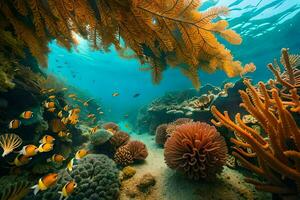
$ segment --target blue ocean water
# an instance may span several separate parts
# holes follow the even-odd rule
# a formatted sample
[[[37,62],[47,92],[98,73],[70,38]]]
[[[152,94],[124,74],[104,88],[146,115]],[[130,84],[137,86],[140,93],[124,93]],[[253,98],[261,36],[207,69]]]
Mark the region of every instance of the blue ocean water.
[[[87,42],[79,38],[80,43],[78,47],[69,52],[58,46],[54,42],[50,44],[51,52],[49,56],[49,67],[46,72],[55,75],[69,84],[79,88],[84,91],[90,96],[101,102],[108,111],[110,111],[109,120],[118,120],[125,114],[134,115],[140,107],[169,91],[192,88],[191,82],[176,69],[170,69],[163,73],[163,79],[159,85],[153,85],[151,79],[150,73],[139,71],[140,63],[136,60],[130,60],[119,57],[113,46],[109,53],[91,51]],[[232,50],[234,57],[244,63],[254,62],[257,67],[256,71],[250,75],[254,81],[267,80],[271,75],[266,66],[270,62],[279,57],[281,48],[285,47],[289,48],[291,53],[299,53],[300,47],[300,0],[206,0],[200,9],[204,10],[212,6],[228,6],[231,10],[230,14],[226,18],[232,28],[242,35],[243,43],[238,46],[233,46],[225,43],[228,48]],[[224,80],[229,80],[223,72],[218,72],[214,74],[207,74],[200,72],[200,77],[202,85],[209,83],[216,85],[220,85]],[[117,97],[112,97],[113,92],[117,92],[121,95]],[[132,98],[135,93],[140,93],[139,98]]]

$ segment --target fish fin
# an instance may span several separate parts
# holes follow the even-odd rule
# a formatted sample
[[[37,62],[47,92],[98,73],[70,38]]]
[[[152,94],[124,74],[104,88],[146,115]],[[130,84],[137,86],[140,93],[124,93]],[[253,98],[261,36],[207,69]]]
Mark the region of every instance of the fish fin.
[[[42,144],[43,143],[42,139],[38,141],[40,142],[38,143]]]
[[[35,196],[39,191],[40,190],[38,186],[39,185],[35,185],[30,188],[34,190],[33,192]]]

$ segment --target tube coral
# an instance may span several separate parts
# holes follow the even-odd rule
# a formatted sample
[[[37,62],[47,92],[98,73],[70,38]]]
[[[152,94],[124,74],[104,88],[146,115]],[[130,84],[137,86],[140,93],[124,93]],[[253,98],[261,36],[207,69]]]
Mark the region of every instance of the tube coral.
[[[217,132],[216,128],[205,123],[197,122],[190,122],[177,126],[168,140],[166,141],[164,155],[166,163],[170,168],[185,174],[188,178],[196,180],[213,178],[216,174],[222,171],[223,166],[226,162],[227,147],[224,138]]]
[[[7,21],[2,30],[10,30],[14,40],[9,44],[14,53],[20,54],[19,50],[14,50],[16,37],[23,44],[38,61],[41,66],[47,66],[48,43],[55,38],[57,43],[69,50],[78,43],[73,34],[78,34],[90,41],[91,48],[108,51],[113,44],[121,56],[126,57],[125,52],[129,48],[135,53],[132,57],[138,58],[142,64],[146,63],[150,64],[149,69],[153,77],[153,82],[158,83],[162,77],[162,73],[168,66],[179,67],[182,73],[190,79],[196,88],[201,87],[197,71],[201,70],[211,72],[221,69],[230,77],[238,75],[243,70],[240,61],[234,61],[230,51],[218,41],[216,35],[220,36],[232,44],[238,45],[243,41],[238,34],[229,28],[227,20],[217,20],[217,16],[228,15],[228,9],[224,7],[212,8],[206,11],[199,11],[201,0],[179,0],[175,1],[169,0],[165,1],[115,0],[106,1],[102,0],[93,0],[89,1],[83,0],[69,1],[47,0],[43,1],[33,0],[25,1],[21,0],[15,1],[3,0],[0,4],[0,20]]]

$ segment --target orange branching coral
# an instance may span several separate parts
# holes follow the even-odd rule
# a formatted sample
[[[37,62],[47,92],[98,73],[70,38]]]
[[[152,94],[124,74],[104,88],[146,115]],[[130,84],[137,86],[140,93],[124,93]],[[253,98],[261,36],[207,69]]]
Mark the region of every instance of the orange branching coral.
[[[3,157],[10,153],[15,149],[19,147],[22,143],[22,140],[18,135],[14,134],[5,134],[0,136],[0,145],[3,150],[3,152],[2,157]]]
[[[42,66],[47,66],[48,42],[55,38],[57,43],[68,49],[77,44],[74,34],[78,34],[89,40],[92,48],[108,51],[110,46],[114,45],[121,55],[126,53],[129,48],[134,52],[134,56],[140,60],[142,64],[147,63],[151,65],[148,69],[152,70],[153,82],[160,82],[163,73],[167,66],[179,67],[183,74],[190,78],[196,88],[200,88],[198,69],[210,72],[220,69],[225,71],[229,77],[241,74],[242,68],[240,61],[234,61],[230,51],[216,39],[216,34],[233,44],[239,44],[243,41],[240,36],[231,29],[227,29],[228,25],[226,20],[215,20],[218,16],[228,14],[228,9],[224,7],[213,8],[201,13],[197,8],[202,5],[200,0],[142,0],[112,0],[108,1],[102,0],[78,0],[74,1],[66,0],[47,0],[43,1],[35,0],[2,0],[0,4],[0,15],[3,20],[8,22],[4,28],[12,31],[13,35],[20,39]]]
[[[227,147],[224,138],[217,132],[216,128],[205,123],[197,122],[190,122],[177,126],[168,140],[166,141],[164,155],[166,163],[170,168],[178,171],[185,174],[188,178],[196,180],[213,178],[215,175],[221,171],[223,166],[226,162]]]
[[[227,112],[220,113],[215,106],[210,109],[219,122],[212,120],[215,125],[223,125],[232,130],[238,133],[242,140],[237,140],[233,138],[231,140],[235,145],[233,155],[238,158],[242,165],[268,181],[264,183],[260,182],[253,179],[247,178],[247,182],[254,184],[257,189],[273,193],[281,196],[290,195],[298,195],[300,186],[300,130],[295,120],[290,111],[296,105],[290,104],[286,106],[280,96],[280,92],[274,88],[268,91],[262,82],[259,83],[259,91],[252,85],[249,80],[244,80],[244,84],[248,87],[246,91],[239,91],[243,102],[241,105],[244,108],[257,120],[268,136],[265,140],[256,130],[246,125],[238,112],[235,118],[236,122],[232,121]],[[246,159],[250,157],[256,157],[258,162],[257,166]],[[251,149],[253,153],[246,152],[247,147]]]

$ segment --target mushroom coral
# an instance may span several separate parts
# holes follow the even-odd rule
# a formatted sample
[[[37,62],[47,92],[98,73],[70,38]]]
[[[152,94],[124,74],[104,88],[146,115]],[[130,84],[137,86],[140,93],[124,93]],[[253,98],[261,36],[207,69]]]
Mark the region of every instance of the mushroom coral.
[[[246,181],[255,185],[256,189],[272,193],[281,199],[290,198],[299,199],[300,177],[300,130],[297,124],[296,117],[299,117],[300,109],[299,95],[297,91],[300,87],[295,78],[295,72],[298,70],[292,70],[289,56],[284,48],[282,52],[285,63],[286,75],[284,79],[280,76],[279,69],[275,69],[272,64],[268,65],[276,77],[277,81],[269,80],[269,85],[260,82],[258,88],[252,85],[250,81],[245,78],[244,83],[247,87],[246,91],[239,91],[243,102],[241,106],[247,110],[252,116],[256,118],[268,137],[264,138],[254,129],[246,125],[241,118],[240,112],[236,114],[235,121],[230,118],[228,112],[220,113],[215,106],[212,106],[211,111],[218,121],[212,120],[215,125],[219,126],[223,125],[237,133],[242,140],[231,138],[231,142],[235,144],[233,155],[237,158],[243,166],[266,180],[262,182],[251,178],[246,178]],[[257,163],[250,162],[249,158],[257,158]],[[246,151],[249,147],[253,151],[250,153]],[[276,85],[281,83],[283,87]]]
[[[186,175],[188,178],[196,180],[203,179],[209,179],[214,178],[216,174],[222,171],[223,167],[226,162],[226,155],[228,150],[224,138],[217,131],[215,127],[211,126],[208,124],[200,122],[189,122],[178,126],[173,130],[172,134],[168,139],[165,144],[165,148],[164,155],[166,164],[172,169],[174,169]]]
[[[18,38],[37,60],[41,66],[47,66],[47,55],[49,51],[48,44],[52,39],[56,39],[57,43],[69,50],[78,43],[75,33],[89,40],[91,49],[109,51],[109,46],[114,45],[117,50],[122,57],[135,57],[143,64],[148,63],[152,67],[140,69],[146,71],[151,70],[154,83],[158,83],[162,77],[162,73],[168,66],[180,68],[181,72],[189,78],[197,89],[201,86],[198,75],[198,70],[213,72],[219,69],[224,71],[230,77],[237,75],[242,71],[241,63],[234,60],[229,50],[217,40],[216,34],[232,44],[239,44],[243,41],[240,36],[232,30],[227,28],[229,23],[225,20],[217,20],[218,16],[227,15],[229,10],[225,7],[216,7],[203,11],[199,11],[202,2],[198,0],[168,0],[164,1],[158,0],[149,1],[133,0],[112,0],[108,1],[102,0],[78,0],[74,1],[66,0],[47,0],[43,1],[35,0],[2,0],[0,4],[0,20],[5,22],[2,26],[3,30],[10,30],[13,40],[9,47],[14,50],[14,42]]]

